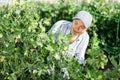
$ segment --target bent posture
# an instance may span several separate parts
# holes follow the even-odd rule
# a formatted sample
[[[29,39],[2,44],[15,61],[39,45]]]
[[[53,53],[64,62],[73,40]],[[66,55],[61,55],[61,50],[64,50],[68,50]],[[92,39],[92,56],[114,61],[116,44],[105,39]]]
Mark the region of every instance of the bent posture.
[[[72,35],[69,45],[69,51],[67,51],[67,55],[70,55],[75,57],[75,59],[76,57],[78,61],[81,65],[84,61],[85,57],[85,52],[88,45],[89,40],[89,36],[87,32],[87,30],[90,26],[92,21],[92,17],[90,13],[86,11],[82,11],[78,12],[75,16],[74,18],[73,16],[73,22],[72,22],[65,20],[61,20],[55,23],[50,30],[57,40],[58,36],[59,30],[61,30],[64,36],[71,33],[71,37]]]

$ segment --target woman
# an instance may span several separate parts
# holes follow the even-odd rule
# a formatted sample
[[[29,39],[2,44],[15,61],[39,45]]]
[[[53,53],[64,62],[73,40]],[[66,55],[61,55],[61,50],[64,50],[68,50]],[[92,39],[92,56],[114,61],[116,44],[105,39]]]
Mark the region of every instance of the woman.
[[[61,20],[55,23],[50,30],[55,37],[57,41],[59,30],[61,30],[64,36],[70,33],[71,33],[72,36],[70,42],[69,46],[69,50],[67,51],[67,55],[75,56],[75,59],[76,57],[78,61],[81,65],[84,61],[85,57],[85,52],[88,45],[89,40],[89,36],[87,32],[87,30],[90,26],[92,21],[92,16],[89,12],[85,11],[82,11],[78,12],[75,16],[74,18],[73,16],[73,22],[68,21],[64,20]]]

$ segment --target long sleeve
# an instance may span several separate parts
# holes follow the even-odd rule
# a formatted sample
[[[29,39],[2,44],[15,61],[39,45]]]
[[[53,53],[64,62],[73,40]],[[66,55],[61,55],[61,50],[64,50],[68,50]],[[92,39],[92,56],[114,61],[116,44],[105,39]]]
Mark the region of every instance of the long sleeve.
[[[85,55],[86,49],[88,45],[89,40],[89,36],[90,35],[86,34],[82,36],[82,40],[81,41],[77,47],[75,53],[75,57],[79,60],[77,61],[81,64],[84,63]]]
[[[72,23],[69,21],[63,20],[59,20],[61,21],[57,21],[51,28],[48,33],[50,34],[51,33],[54,35],[55,39],[56,40],[57,40],[59,35],[57,34],[59,34],[59,30],[61,30],[64,36],[65,35],[68,33],[69,33],[70,29]]]
[[[73,58],[73,55],[76,59],[77,57],[77,59],[80,64],[84,63],[85,56],[85,52],[88,45],[89,40],[89,36],[86,31],[85,33],[81,34],[77,40],[76,40],[71,44],[69,44],[69,50],[67,52],[67,56],[72,56]]]
[[[50,34],[51,32],[54,36],[56,40],[58,37],[58,29],[59,31],[61,24],[62,26],[62,21],[59,21],[55,23],[51,28],[48,33]]]

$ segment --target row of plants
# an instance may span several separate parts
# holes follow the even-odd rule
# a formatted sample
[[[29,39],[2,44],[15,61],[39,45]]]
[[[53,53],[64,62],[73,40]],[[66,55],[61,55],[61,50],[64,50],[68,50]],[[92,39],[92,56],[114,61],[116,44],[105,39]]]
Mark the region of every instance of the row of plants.
[[[0,79],[2,80],[6,79],[11,80],[15,80],[19,79],[24,80],[24,79],[31,80],[29,79],[36,80],[57,80],[66,79],[74,80],[72,79],[80,80],[84,80],[88,79],[93,80],[119,80],[120,78],[119,76],[120,72],[120,53],[119,55],[120,49],[120,35],[117,35],[117,31],[119,31],[119,24],[120,9],[119,11],[120,6],[116,3],[114,3],[114,5],[110,3],[105,3],[102,1],[94,1],[90,3],[88,3],[84,1],[77,5],[73,2],[71,1],[67,3],[63,1],[60,1],[60,2],[56,4],[38,3],[39,2],[35,3],[34,2],[30,3],[26,3],[22,5],[17,4],[15,5],[9,5],[1,7],[0,8]],[[67,50],[67,48],[65,44],[69,41],[69,36],[63,37],[62,34],[59,37],[59,43],[55,42],[54,37],[50,34],[47,33],[53,24],[57,21],[63,19],[67,20],[72,21],[72,17],[80,10],[86,10],[90,12],[93,16],[93,21],[92,25],[88,31],[90,35],[90,40],[88,48],[86,52],[86,58],[85,63],[80,65],[75,58],[69,58],[64,55],[63,52]],[[112,68],[108,67],[108,62],[111,62]],[[118,36],[117,38],[115,37]]]

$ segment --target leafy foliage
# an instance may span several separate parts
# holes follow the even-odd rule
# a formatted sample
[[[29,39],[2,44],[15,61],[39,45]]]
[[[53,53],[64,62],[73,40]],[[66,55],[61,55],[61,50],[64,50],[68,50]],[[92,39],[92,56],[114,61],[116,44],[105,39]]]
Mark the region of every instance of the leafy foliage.
[[[96,2],[94,1],[89,4],[85,1],[80,3],[80,5],[76,5],[71,2],[66,4],[65,2],[61,2],[58,4],[54,4],[30,3],[26,3],[22,5],[17,4],[13,6],[8,6],[0,7],[0,42],[0,79],[2,80],[7,79],[11,80],[24,79],[43,80],[45,79],[50,80],[56,80],[54,79],[60,80],[64,78],[73,80],[74,79],[84,80],[88,79],[93,80],[115,79],[119,79],[120,69],[120,56],[119,54],[120,50],[119,46],[120,40],[115,40],[113,39],[120,39],[120,35],[116,38],[117,34],[114,33],[120,29],[116,28],[120,25],[118,24],[120,13],[119,15],[120,11],[119,9],[120,7],[116,2],[113,8],[113,5],[109,3],[105,3],[101,1]],[[75,58],[70,58],[66,57],[64,52],[67,50],[66,44],[68,43],[69,39],[69,35],[65,37],[64,37],[60,34],[58,42],[55,41],[54,37],[50,34],[47,33],[47,32],[53,24],[57,21],[61,19],[66,19],[72,21],[72,17],[79,11],[83,9],[91,12],[93,16],[93,21],[92,25],[89,30],[90,38],[91,36],[90,41],[86,54],[86,58],[85,63],[80,65]],[[108,61],[109,58],[114,67],[112,69],[108,69],[104,72],[104,68]],[[116,54],[112,54],[111,52],[117,52]],[[65,72],[62,71],[64,68]],[[113,46],[111,47],[108,46]]]

